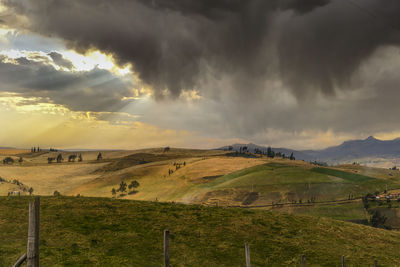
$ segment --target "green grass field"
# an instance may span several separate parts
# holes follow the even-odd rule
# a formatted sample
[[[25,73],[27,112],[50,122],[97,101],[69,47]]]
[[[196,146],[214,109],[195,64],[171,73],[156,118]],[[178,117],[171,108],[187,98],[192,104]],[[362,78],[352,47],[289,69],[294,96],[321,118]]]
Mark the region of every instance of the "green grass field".
[[[273,211],[285,212],[286,213],[302,215],[307,215],[319,217],[324,217],[339,220],[361,223],[366,223],[368,220],[368,215],[364,209],[361,200],[358,200],[353,202],[347,203],[337,203],[318,205],[320,204],[308,205],[298,205],[278,207],[277,206],[272,208]]]
[[[163,230],[167,228],[171,231],[171,266],[244,266],[244,243],[249,241],[253,266],[300,266],[300,254],[306,254],[310,266],[339,266],[341,255],[347,256],[347,266],[370,266],[376,258],[381,266],[399,266],[400,233],[322,218],[306,216],[296,216],[266,211],[252,211],[235,208],[222,208],[166,203],[143,202],[94,198],[64,198],[42,197],[41,202],[41,228],[40,251],[42,266],[161,266],[163,253]],[[26,249],[27,221],[27,207],[31,197],[0,197],[0,266],[11,266]]]
[[[400,179],[388,179],[376,178],[341,170],[329,168],[315,168],[309,165],[297,165],[290,162],[272,162],[248,168],[234,172],[218,178],[208,183],[198,185],[197,188],[203,190],[214,191],[213,198],[218,198],[218,193],[223,196],[229,193],[229,190],[234,189],[238,191],[254,192],[258,192],[258,199],[252,204],[259,205],[297,201],[307,202],[313,198],[317,201],[330,201],[347,199],[349,195],[360,198],[365,194],[377,191],[383,191],[386,186],[389,188],[398,188]]]
[[[312,168],[311,171],[341,178],[349,182],[356,183],[360,183],[377,182],[377,179],[363,175],[354,173],[352,173],[340,170],[327,168]]]

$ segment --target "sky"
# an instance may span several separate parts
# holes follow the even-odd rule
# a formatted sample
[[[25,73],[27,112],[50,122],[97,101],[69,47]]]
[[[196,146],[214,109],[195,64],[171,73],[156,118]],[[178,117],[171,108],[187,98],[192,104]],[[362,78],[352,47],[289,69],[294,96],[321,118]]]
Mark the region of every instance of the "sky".
[[[214,148],[229,144],[250,142],[268,146],[298,149],[318,149],[339,144],[348,139],[362,139],[372,135],[381,139],[400,138],[400,74],[400,1],[393,0],[150,0],[0,0],[0,146],[58,148],[134,149],[166,146],[196,148]]]

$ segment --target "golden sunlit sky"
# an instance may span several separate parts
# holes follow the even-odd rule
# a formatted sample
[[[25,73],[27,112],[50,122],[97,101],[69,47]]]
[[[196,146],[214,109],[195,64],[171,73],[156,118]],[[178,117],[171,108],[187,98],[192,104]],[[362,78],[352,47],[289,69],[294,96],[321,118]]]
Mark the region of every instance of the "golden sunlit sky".
[[[365,3],[365,8],[374,7],[387,17],[384,23],[338,1],[318,1],[314,3],[277,5],[263,4],[252,10],[247,3],[239,1],[233,6],[193,4],[189,0],[185,5],[171,0],[147,2],[142,0],[126,1],[104,1],[94,8],[90,2],[68,1],[60,9],[49,1],[7,0],[0,5],[0,147],[29,148],[33,146],[90,149],[131,149],[168,146],[198,148],[214,148],[235,143],[256,143],[261,145],[299,149],[318,149],[339,144],[348,139],[362,139],[372,135],[380,139],[392,139],[400,136],[398,116],[400,55],[400,33],[394,30],[393,10],[370,2]]]

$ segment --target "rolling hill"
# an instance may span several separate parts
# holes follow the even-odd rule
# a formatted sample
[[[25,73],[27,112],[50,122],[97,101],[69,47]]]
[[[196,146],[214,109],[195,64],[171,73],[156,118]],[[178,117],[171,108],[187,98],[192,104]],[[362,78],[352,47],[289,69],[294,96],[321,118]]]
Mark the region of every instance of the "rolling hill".
[[[135,180],[141,185],[133,194],[118,192],[117,197],[140,200],[177,201],[187,203],[202,203],[226,205],[268,205],[275,203],[343,200],[350,195],[359,198],[367,193],[400,188],[400,172],[396,171],[364,167],[357,165],[345,165],[332,168],[321,167],[301,161],[277,158],[273,159],[259,156],[237,155],[223,151],[171,149],[167,154],[161,148],[135,151],[103,151],[103,160],[96,160],[97,152],[92,151],[82,152],[83,162],[68,162],[48,164],[47,157],[55,156],[60,152],[30,153],[26,154],[23,162],[10,165],[0,165],[0,176],[7,181],[17,180],[28,187],[33,187],[34,194],[51,195],[56,190],[62,194],[71,196],[80,195],[96,197],[112,197],[112,188],[118,189],[121,181],[129,183]],[[0,192],[5,193],[11,185],[15,188],[11,183],[2,183],[0,187]],[[64,159],[75,152],[62,152]]]
[[[365,194],[400,188],[400,172],[395,170],[373,168],[357,165],[342,165],[334,167],[322,167],[302,161],[277,158],[273,159],[258,155],[237,155],[226,151],[177,149],[171,148],[167,153],[162,149],[152,149],[133,151],[101,151],[104,159],[96,160],[99,151],[81,151],[83,162],[47,163],[47,158],[56,156],[60,153],[66,158],[75,152],[46,152],[22,154],[24,159],[21,163],[17,162],[12,165],[0,165],[0,195],[6,196],[9,192],[20,191],[22,195],[28,195],[28,189],[32,186],[34,195],[52,195],[56,190],[65,196],[107,197],[111,198],[148,201],[178,202],[190,204],[233,206],[274,210],[297,214],[306,214],[364,223],[369,220],[360,200]],[[130,184],[137,180],[139,187],[118,191],[121,183]],[[112,194],[113,187],[117,192]]]

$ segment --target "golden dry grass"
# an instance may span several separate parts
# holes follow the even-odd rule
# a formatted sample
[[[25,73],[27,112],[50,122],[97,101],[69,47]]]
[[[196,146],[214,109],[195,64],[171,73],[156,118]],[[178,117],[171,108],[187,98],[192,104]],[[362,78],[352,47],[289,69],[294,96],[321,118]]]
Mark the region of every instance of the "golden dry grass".
[[[65,195],[72,195],[81,194],[89,196],[102,196],[111,197],[111,187],[116,187],[123,179],[127,181],[134,179],[140,180],[144,188],[150,187],[147,193],[145,189],[140,194],[133,196],[129,196],[129,198],[147,199],[153,199],[159,195],[166,195],[165,199],[172,200],[168,195],[173,195],[173,190],[181,190],[186,184],[185,179],[178,172],[167,179],[164,179],[167,174],[169,168],[174,168],[172,165],[174,160],[170,160],[139,165],[110,172],[95,172],[104,168],[104,166],[118,161],[129,155],[141,153],[152,153],[155,155],[167,155],[171,158],[176,157],[191,157],[186,159],[180,159],[180,161],[195,162],[201,159],[205,159],[204,169],[210,169],[207,173],[217,173],[222,175],[230,170],[226,165],[237,166],[230,169],[233,170],[250,165],[225,162],[220,166],[225,166],[224,170],[220,171],[210,168],[210,157],[227,153],[222,151],[179,149],[172,148],[169,152],[165,153],[162,148],[131,151],[101,151],[103,158],[101,162],[96,161],[99,151],[53,152],[43,151],[39,153],[31,153],[28,151],[21,151],[24,161],[13,165],[4,165],[0,164],[0,176],[8,180],[16,179],[33,188],[35,194],[46,195],[51,195],[56,190]],[[61,153],[65,161],[60,164],[54,163],[49,165],[46,158],[51,157],[56,157]],[[68,156],[74,154],[82,154],[84,162],[67,162]],[[11,189],[3,187],[0,195],[6,195]],[[152,188],[157,187],[159,182],[159,193],[150,193]],[[241,160],[234,160],[231,162],[238,162]],[[194,173],[198,172],[194,167]]]
[[[30,152],[29,150],[17,149],[0,149],[0,155],[5,156],[12,155],[16,155]]]
[[[47,164],[49,165],[37,166],[8,166],[0,165],[0,176],[8,180],[16,179],[33,188],[35,194],[46,195],[51,195],[56,190],[62,193],[64,193],[81,184],[96,178],[96,175],[91,174],[94,170],[98,168],[100,164]]]
[[[182,201],[187,202],[191,200],[193,196],[199,193],[195,189],[192,193],[191,188],[202,182],[204,177],[221,176],[245,168],[265,163],[265,159],[253,158],[231,157],[218,157],[200,158],[187,158],[176,160],[171,160],[139,165],[114,172],[102,174],[99,178],[88,182],[68,192],[68,194],[75,195],[79,193],[86,196],[111,196],[111,188],[117,189],[120,182],[123,180],[128,183],[133,180],[139,181],[140,185],[140,189],[137,194],[125,196],[124,198],[140,200],[153,200],[157,199],[161,201]],[[186,166],[182,167],[175,172],[174,162],[181,163],[186,162]],[[174,170],[173,175],[168,175],[168,169]]]

